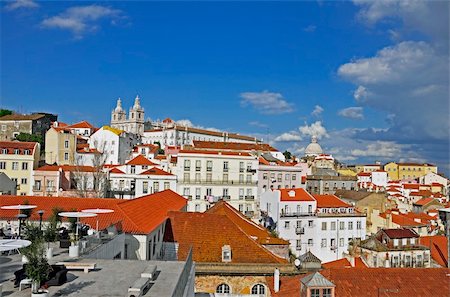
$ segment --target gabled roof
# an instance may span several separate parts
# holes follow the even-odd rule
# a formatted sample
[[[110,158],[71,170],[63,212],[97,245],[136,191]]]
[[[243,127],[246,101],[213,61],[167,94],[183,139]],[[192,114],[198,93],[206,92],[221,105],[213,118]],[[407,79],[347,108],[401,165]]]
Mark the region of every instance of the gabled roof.
[[[315,201],[315,199],[305,190],[301,188],[296,188],[292,189],[281,189],[276,191],[280,191],[280,201],[287,202],[309,201]]]
[[[406,228],[401,228],[399,229],[384,229],[380,230],[380,232],[384,232],[389,238],[393,239],[412,238],[418,238],[419,236],[417,233],[410,229]]]
[[[436,200],[434,199],[436,198],[423,198],[419,200],[414,203],[415,205],[424,206]]]
[[[225,244],[230,246],[232,255],[231,263],[287,263],[287,261],[273,254],[265,248],[225,215],[221,215],[211,213],[169,212],[170,224],[167,225],[164,241],[169,242],[173,241],[178,243],[178,259],[185,259],[191,247],[193,252],[193,259],[195,262],[212,263],[222,263],[222,248]]]
[[[361,172],[356,175],[358,176],[363,176],[370,177],[371,175],[371,173],[369,172]]]
[[[29,204],[37,206],[31,216],[31,220],[40,221],[36,210],[44,210],[43,221],[48,220],[52,213],[53,207],[58,207],[68,211],[75,210],[79,211],[83,209],[98,208],[112,209],[114,212],[98,216],[99,228],[103,229],[113,224],[121,222],[123,231],[127,233],[140,234],[148,234],[167,219],[167,213],[170,211],[179,211],[184,209],[187,203],[185,198],[170,190],[167,190],[149,195],[129,200],[102,198],[85,198],[57,197],[27,196],[1,196],[1,205],[13,205],[22,204],[27,200]],[[16,210],[6,210],[0,209],[0,218],[7,219],[15,219],[17,212]],[[95,227],[96,222],[96,218],[82,218],[81,221]]]
[[[321,260],[310,251],[307,251],[307,252],[299,256],[298,259],[303,263],[307,262],[312,263],[310,262],[317,263],[321,263]]]
[[[152,162],[148,159],[142,155],[137,155],[136,157],[126,163],[126,165],[144,165],[151,166],[156,165],[156,164]]]
[[[118,174],[124,174],[126,173],[116,167],[114,167],[108,172]]]
[[[314,199],[317,201],[317,208],[334,208],[351,207],[353,206],[343,201],[336,196],[334,195],[329,194],[321,195],[317,194],[313,194]]]
[[[302,278],[301,279],[301,283],[306,286],[309,287],[335,287],[335,285],[318,272],[315,272]]]
[[[324,263],[321,265],[325,268],[347,268],[352,267],[351,263],[345,258],[343,258],[338,260],[327,262],[328,263]]]
[[[105,130],[109,131],[119,136],[125,131],[118,129],[108,126],[103,126],[102,129]]]
[[[141,173],[141,175],[161,175],[170,176],[174,176],[174,175],[170,173],[156,167],[151,168]]]
[[[420,237],[419,241],[420,243],[421,244],[430,248],[432,257],[437,263],[443,267],[447,267],[448,263],[448,241],[445,235],[437,235],[435,236],[426,236]]]
[[[272,236],[265,228],[261,226],[246,218],[244,215],[229,204],[224,201],[219,201],[212,207],[206,211],[207,213],[223,215],[229,219],[246,233],[256,240],[259,243],[263,245],[289,245],[289,242],[283,239]]]
[[[424,226],[427,224],[417,222],[410,218],[401,214],[390,213],[391,217],[393,223],[403,227],[411,227]],[[387,218],[387,214],[386,212],[379,215],[379,216],[386,219]]]
[[[95,127],[93,125],[86,121],[82,121],[68,126],[66,126],[66,128],[71,129],[80,128],[91,129],[95,129]]]

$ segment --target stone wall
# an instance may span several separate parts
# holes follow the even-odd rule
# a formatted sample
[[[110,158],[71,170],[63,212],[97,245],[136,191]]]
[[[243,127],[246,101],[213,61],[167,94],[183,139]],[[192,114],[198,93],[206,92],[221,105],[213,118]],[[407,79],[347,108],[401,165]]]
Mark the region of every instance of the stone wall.
[[[266,296],[271,296],[267,285],[265,276],[229,276],[211,275],[209,276],[196,276],[195,281],[195,292],[214,293],[219,285],[224,283],[230,286],[231,294],[250,294],[253,286],[257,284],[263,284],[266,289]]]

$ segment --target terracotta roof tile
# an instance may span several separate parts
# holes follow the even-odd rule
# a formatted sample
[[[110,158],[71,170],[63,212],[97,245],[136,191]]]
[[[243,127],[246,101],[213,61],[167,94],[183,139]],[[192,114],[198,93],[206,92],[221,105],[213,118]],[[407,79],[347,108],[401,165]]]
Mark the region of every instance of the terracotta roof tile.
[[[301,188],[297,188],[293,189],[281,189],[276,191],[280,191],[280,201],[286,202],[291,201],[293,202],[298,201],[315,201],[315,199],[305,190]]]
[[[382,230],[388,237],[392,239],[411,238],[418,238],[419,236],[417,233],[410,229],[406,228],[400,228],[398,229],[382,229]]]
[[[5,120],[14,120],[18,121],[27,120],[37,120],[45,116],[46,115],[42,114],[36,113],[38,114],[23,115],[25,114],[15,114],[5,115],[1,117],[0,116],[0,121]]]
[[[446,236],[442,235],[439,235],[435,236],[426,236],[420,237],[419,241],[420,243],[421,244],[430,248],[432,257],[437,263],[443,267],[447,267],[448,261],[448,252],[447,254],[448,248],[448,242]]]
[[[167,219],[167,213],[174,210],[179,211],[185,209],[187,202],[185,198],[170,190],[160,192],[130,200],[113,199],[105,198],[82,198],[60,197],[24,196],[0,196],[0,205],[12,205],[23,204],[26,199],[32,205],[37,205],[32,214],[31,219],[36,221],[40,220],[36,210],[44,210],[43,220],[48,220],[54,207],[58,207],[67,211],[74,210],[79,211],[83,209],[94,208],[102,208],[113,209],[115,212],[108,214],[102,214],[98,216],[99,222],[99,228],[102,229],[116,223],[121,222],[123,231],[128,233],[143,234],[148,234]],[[6,210],[0,209],[0,218],[7,219],[14,219],[18,212],[15,210]],[[95,227],[96,222],[96,218],[84,218],[80,220]]]
[[[207,262],[222,263],[222,247],[225,245],[230,245],[232,257],[231,263],[288,263],[285,259],[280,258],[270,252],[247,234],[227,216],[208,213],[195,213],[169,212],[170,226],[165,227],[167,231],[164,241],[174,241],[179,244],[178,255],[178,259],[185,259],[191,247],[193,251],[193,260],[197,262]]]
[[[86,166],[66,165],[45,165],[43,166],[38,168],[34,171],[58,171],[61,169],[62,171],[77,172],[94,172],[98,170],[95,167],[91,166]]]
[[[82,121],[68,126],[66,128],[72,129],[79,128],[94,129],[95,127],[93,125],[86,121]]]
[[[170,173],[156,167],[154,167],[152,168],[147,170],[141,173],[141,175],[161,175],[172,176],[174,175]]]
[[[139,155],[134,158],[126,163],[128,165],[147,165],[153,166],[151,165],[156,165],[156,164],[152,162],[148,159],[142,155]]]
[[[239,227],[247,234],[255,238],[260,244],[265,245],[289,245],[289,242],[283,239],[272,236],[265,228],[259,225],[248,219],[240,212],[230,205],[224,201],[220,201],[211,208],[206,211],[207,213],[224,215],[228,218],[235,224]]]
[[[343,201],[336,196],[334,195],[328,194],[324,195],[314,194],[313,196],[314,198],[317,202],[317,208],[336,208],[347,207],[351,207],[353,206]]]
[[[325,263],[324,263],[321,265],[325,268],[351,268],[352,266],[350,262],[345,258],[343,258],[341,259]]]
[[[116,167],[114,167],[108,172],[113,173],[120,174],[124,174],[126,173]]]
[[[435,198],[423,198],[419,200],[414,203],[415,205],[424,206],[435,200]]]
[[[236,156],[252,156],[248,153],[246,152],[240,152],[222,151],[204,150],[188,149],[184,149],[179,151],[179,154],[185,153],[188,154],[206,154],[217,155]]]
[[[0,144],[0,154],[3,154],[3,150],[7,150],[7,154],[15,154],[15,150],[18,149],[19,151],[19,155],[25,155],[25,150],[29,150],[29,155],[33,155],[34,154],[34,150],[37,144],[37,142],[29,142],[9,141],[1,141]]]

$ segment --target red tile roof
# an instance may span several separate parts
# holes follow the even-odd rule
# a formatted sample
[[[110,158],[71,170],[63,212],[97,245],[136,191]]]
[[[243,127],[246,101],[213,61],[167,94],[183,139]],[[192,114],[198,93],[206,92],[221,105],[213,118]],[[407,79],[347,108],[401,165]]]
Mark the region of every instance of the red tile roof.
[[[197,262],[205,262],[222,263],[222,247],[225,245],[230,245],[232,257],[231,263],[287,263],[287,261],[273,254],[252,238],[247,234],[227,216],[208,213],[197,213],[169,212],[170,223],[166,226],[165,242],[175,241],[179,244],[178,251],[178,259],[185,259],[191,247],[193,252],[193,260]]]
[[[281,189],[276,191],[280,191],[280,201],[287,202],[308,201],[315,201],[315,199],[305,190],[301,188],[297,188],[293,189]]]
[[[417,233],[410,229],[406,228],[400,228],[398,229],[382,229],[382,230],[388,237],[392,239],[411,238],[416,238],[420,236]]]
[[[447,267],[448,263],[448,252],[447,254],[448,248],[448,242],[446,236],[442,235],[439,235],[435,236],[426,236],[420,237],[419,241],[420,243],[421,244],[430,248],[432,257],[437,263],[443,267]]]
[[[146,158],[142,155],[139,155],[134,158],[126,163],[128,165],[156,165],[156,164],[152,162],[148,159]]]
[[[420,185],[418,184],[403,184],[403,188],[406,189],[419,189],[420,187]]]
[[[1,206],[23,204],[26,199],[30,205],[37,205],[32,214],[31,220],[39,221],[38,210],[44,210],[43,220],[48,220],[52,213],[52,208],[57,207],[62,208],[67,211],[95,208],[102,208],[113,209],[115,212],[108,214],[102,214],[98,216],[99,222],[99,228],[102,229],[116,223],[121,222],[123,231],[127,233],[142,234],[148,234],[167,219],[167,213],[170,211],[179,211],[185,209],[187,202],[185,198],[170,190],[160,192],[134,199],[128,200],[101,198],[82,198],[60,197],[24,196],[0,196],[0,202]],[[15,210],[6,210],[0,209],[0,218],[7,219],[14,219],[18,212]],[[96,218],[84,218],[80,220],[95,227],[96,222]]]
[[[120,174],[124,174],[126,173],[116,167],[115,167],[113,168],[108,172],[113,173]]]
[[[240,212],[230,205],[224,201],[220,201],[211,208],[206,211],[207,213],[223,215],[229,219],[246,233],[256,239],[260,244],[265,245],[289,245],[289,242],[283,239],[272,236],[265,228],[259,225],[248,219]]]
[[[79,128],[94,129],[95,127],[93,125],[86,121],[82,121],[68,126],[65,127],[71,129]]]
[[[361,172],[356,175],[358,176],[371,176],[371,173]]]
[[[440,268],[357,268],[350,269],[339,268],[329,268],[318,272],[335,285],[335,297],[354,297],[358,296],[371,297],[417,297],[444,296],[442,292],[449,292],[450,288],[449,276],[450,269]],[[300,280],[306,275],[299,275],[295,276],[280,276],[280,290],[276,294],[273,289],[273,277],[266,277],[266,281],[269,287],[270,291],[272,297],[285,297],[300,296],[301,283]]]
[[[409,227],[423,226],[427,224],[417,222],[410,218],[401,214],[397,214],[391,213],[392,222],[400,226]],[[386,219],[387,218],[387,214],[385,213],[383,213],[379,216]]]
[[[343,258],[341,259],[325,263],[324,263],[321,265],[325,268],[351,268],[352,266],[350,262],[345,258]]]
[[[433,195],[433,193],[431,191],[427,190],[421,190],[413,192],[412,193],[411,191],[410,196],[416,196],[429,197]]]
[[[329,194],[324,195],[314,194],[313,196],[314,198],[317,202],[317,208],[336,208],[347,207],[351,207],[353,206],[349,204],[338,198],[337,196]]]
[[[43,166],[38,168],[34,171],[58,171],[61,169],[62,171],[77,172],[94,172],[98,170],[95,167],[91,166],[86,166],[66,165],[45,165]]]
[[[179,154],[185,153],[188,154],[206,154],[217,155],[236,156],[252,156],[248,153],[246,152],[241,152],[223,151],[203,150],[188,149],[184,149],[179,151]]]
[[[203,141],[194,140],[193,142],[195,149],[199,149],[222,150],[226,150],[249,151],[269,151],[275,152],[279,151],[268,144],[246,143],[229,142]]]
[[[152,168],[147,170],[141,173],[141,175],[161,175],[172,176],[174,175],[170,173],[156,167],[154,167]]]
[[[34,150],[37,144],[37,142],[29,142],[9,141],[0,141],[0,154],[4,154],[3,151],[5,149],[7,150],[7,154],[15,154],[15,150],[18,149],[19,151],[19,155],[25,155],[25,150],[29,150],[29,155],[33,155],[34,154]]]
[[[419,200],[414,203],[415,205],[424,206],[435,200],[435,198],[423,198]]]

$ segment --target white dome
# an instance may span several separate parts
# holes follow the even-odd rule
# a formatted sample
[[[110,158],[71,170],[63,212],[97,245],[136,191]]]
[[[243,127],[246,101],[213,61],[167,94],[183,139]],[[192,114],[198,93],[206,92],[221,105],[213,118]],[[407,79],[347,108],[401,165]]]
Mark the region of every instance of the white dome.
[[[114,111],[117,113],[122,112],[123,112],[123,111],[121,103],[121,99],[119,98],[117,102],[117,105]]]
[[[311,143],[306,147],[305,152],[305,156],[317,156],[323,154],[322,148],[321,147],[317,142],[317,138],[314,136],[312,136]]]

